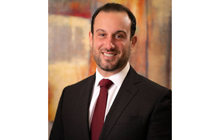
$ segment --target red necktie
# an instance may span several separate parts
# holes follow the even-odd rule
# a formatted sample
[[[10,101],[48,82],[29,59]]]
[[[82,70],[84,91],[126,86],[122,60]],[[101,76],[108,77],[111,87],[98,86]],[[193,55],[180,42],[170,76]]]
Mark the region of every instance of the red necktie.
[[[99,96],[97,100],[96,106],[94,112],[91,125],[91,139],[94,140],[98,140],[104,123],[104,119],[106,106],[107,101],[108,89],[113,83],[111,80],[106,79],[102,79],[99,83],[100,87],[100,91]]]

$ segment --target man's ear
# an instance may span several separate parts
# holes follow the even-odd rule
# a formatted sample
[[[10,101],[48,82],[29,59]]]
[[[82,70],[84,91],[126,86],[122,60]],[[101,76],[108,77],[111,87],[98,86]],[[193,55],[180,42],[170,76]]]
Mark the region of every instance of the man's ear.
[[[137,42],[137,36],[135,34],[131,39],[131,50],[134,48]]]
[[[93,42],[92,44],[93,38],[92,40],[93,36],[93,35],[91,31],[89,33],[89,37],[90,47],[92,47],[92,46]]]

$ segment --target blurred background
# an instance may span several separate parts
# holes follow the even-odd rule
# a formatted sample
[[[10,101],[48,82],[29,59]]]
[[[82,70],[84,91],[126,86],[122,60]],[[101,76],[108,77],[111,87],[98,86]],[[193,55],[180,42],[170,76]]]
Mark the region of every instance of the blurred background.
[[[114,2],[122,4],[129,8],[136,17],[137,25],[136,35],[138,36],[138,42],[131,54],[130,63],[135,70],[140,74],[168,88],[172,89],[172,37],[171,33],[172,25],[172,10],[171,0],[95,0],[49,0],[48,28],[49,37],[48,38],[49,46],[48,51],[49,55],[48,68],[48,124],[48,133],[50,134],[51,127],[52,127],[56,111],[60,96],[64,87],[68,85],[73,84],[95,73],[96,65],[91,55],[89,41],[89,36],[91,17],[97,8],[109,2]]]

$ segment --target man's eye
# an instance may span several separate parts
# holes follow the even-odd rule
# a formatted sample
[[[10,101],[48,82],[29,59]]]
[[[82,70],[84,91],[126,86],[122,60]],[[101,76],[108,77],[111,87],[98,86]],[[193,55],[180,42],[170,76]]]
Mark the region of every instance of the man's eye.
[[[99,34],[99,36],[104,37],[106,35],[104,34]]]
[[[120,35],[116,35],[116,38],[122,38],[124,36]]]

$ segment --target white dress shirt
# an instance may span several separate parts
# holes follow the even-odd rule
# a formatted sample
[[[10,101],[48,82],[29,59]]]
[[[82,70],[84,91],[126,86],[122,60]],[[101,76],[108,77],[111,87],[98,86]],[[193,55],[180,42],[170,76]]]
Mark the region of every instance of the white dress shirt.
[[[94,84],[92,93],[91,97],[91,101],[89,109],[89,128],[90,128],[93,115],[94,111],[98,96],[99,96],[100,89],[99,82],[104,78],[104,79],[108,79],[112,81],[113,83],[108,90],[107,105],[106,104],[105,117],[106,117],[115,98],[126,76],[130,68],[130,66],[129,61],[126,66],[120,72],[109,77],[104,77],[100,74],[96,68],[96,79]],[[104,119],[105,121],[105,118]]]

